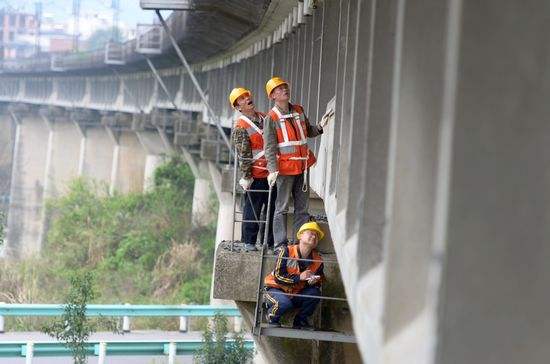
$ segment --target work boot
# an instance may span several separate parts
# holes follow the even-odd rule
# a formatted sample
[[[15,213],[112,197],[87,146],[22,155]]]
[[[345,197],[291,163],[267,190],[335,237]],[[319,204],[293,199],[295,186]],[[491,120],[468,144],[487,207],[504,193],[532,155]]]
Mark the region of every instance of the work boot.
[[[310,331],[315,331],[315,327],[311,325],[306,321],[300,321],[296,322],[296,320],[293,324],[293,329],[296,329]]]
[[[281,328],[281,323],[279,322],[269,322],[264,326],[267,328]]]
[[[246,243],[244,245],[244,250],[247,252],[256,251],[258,250],[255,245],[256,244]]]

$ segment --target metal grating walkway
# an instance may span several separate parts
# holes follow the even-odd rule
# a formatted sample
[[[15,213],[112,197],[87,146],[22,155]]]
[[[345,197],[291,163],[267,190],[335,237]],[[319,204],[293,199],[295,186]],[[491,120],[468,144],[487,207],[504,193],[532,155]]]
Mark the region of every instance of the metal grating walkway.
[[[285,327],[276,328],[270,327],[265,324],[261,324],[261,336],[268,336],[300,339],[324,341],[351,343],[356,343],[356,339],[354,335],[350,335],[343,333],[332,331],[312,331],[296,329]]]

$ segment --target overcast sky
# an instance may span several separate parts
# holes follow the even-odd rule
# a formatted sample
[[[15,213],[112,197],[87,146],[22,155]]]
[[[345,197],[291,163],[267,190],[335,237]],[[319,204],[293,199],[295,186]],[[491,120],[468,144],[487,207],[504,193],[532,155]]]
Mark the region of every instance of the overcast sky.
[[[16,9],[31,13],[34,13],[35,3],[41,1],[44,13],[53,14],[56,19],[61,21],[71,16],[73,0],[0,0],[0,9],[8,5]],[[119,17],[119,21],[124,23],[131,28],[135,28],[136,23],[152,23],[154,12],[141,10],[139,6],[139,0],[119,0],[121,9]],[[98,13],[112,18],[111,4],[112,0],[81,0],[81,14],[90,13]]]

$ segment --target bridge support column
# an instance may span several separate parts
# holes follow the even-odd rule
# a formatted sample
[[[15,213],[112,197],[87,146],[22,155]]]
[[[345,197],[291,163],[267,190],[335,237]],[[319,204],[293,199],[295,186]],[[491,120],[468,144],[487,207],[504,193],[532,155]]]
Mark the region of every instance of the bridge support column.
[[[216,246],[223,240],[232,240],[233,224],[233,201],[231,193],[222,191],[222,176],[216,165],[212,162],[208,162],[208,166],[210,171],[213,186],[219,201],[219,206],[217,222],[216,239]],[[235,229],[239,231],[241,230],[236,225]]]
[[[116,140],[110,137],[108,131],[103,127],[100,126],[96,127],[89,127],[85,129],[84,147],[81,145],[79,168],[79,175],[104,184],[108,186],[110,184],[114,150],[117,144]]]
[[[49,217],[45,208],[46,203],[48,199],[59,196],[65,193],[71,181],[78,176],[78,168],[80,156],[81,144],[81,135],[79,130],[74,123],[63,116],[43,115],[42,118],[48,129],[48,144],[46,154],[42,208],[41,231],[38,244],[40,248],[46,239],[49,225]]]
[[[108,129],[113,141],[117,142],[113,150],[110,184],[110,193],[112,194],[116,191],[123,193],[135,192],[139,192],[143,191],[143,185],[145,168],[146,154],[141,146],[139,139],[134,132],[126,131],[115,131]]]
[[[51,142],[50,131],[40,116],[30,113],[16,116],[17,126],[14,149],[10,195],[10,199],[5,254],[9,257],[16,258],[31,255],[39,251],[40,245],[42,215],[44,190],[44,179],[46,171],[48,148]]]
[[[209,165],[207,161],[201,160],[194,157],[184,148],[182,148],[182,152],[186,161],[190,167],[195,178],[194,183],[192,210],[192,222],[194,226],[205,226],[215,221],[216,220],[216,216],[211,205],[211,201],[212,185]]]
[[[145,161],[143,185],[143,191],[147,191],[153,187],[154,183],[154,173],[157,167],[165,161],[166,146],[161,136],[155,131],[138,131],[136,134],[146,154]]]

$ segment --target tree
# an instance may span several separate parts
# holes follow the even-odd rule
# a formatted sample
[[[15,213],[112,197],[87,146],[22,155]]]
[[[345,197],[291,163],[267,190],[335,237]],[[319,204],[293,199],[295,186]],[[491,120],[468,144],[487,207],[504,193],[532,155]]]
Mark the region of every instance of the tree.
[[[88,49],[91,50],[103,49],[108,42],[112,40],[114,41],[121,42],[123,41],[122,33],[120,28],[109,28],[105,29],[101,29],[97,30],[91,34],[87,41],[88,45]]]
[[[85,364],[87,361],[87,342],[91,334],[95,332],[98,326],[98,322],[108,323],[107,324],[113,332],[118,332],[115,322],[101,319],[97,322],[91,321],[86,317],[86,309],[87,303],[94,299],[96,294],[93,285],[93,275],[89,272],[77,273],[70,278],[71,287],[68,293],[65,304],[64,312],[60,320],[51,323],[43,328],[42,331],[60,341],[64,342],[71,352],[75,364]]]
[[[216,364],[220,363],[229,364],[243,364],[249,362],[253,356],[253,349],[246,348],[243,336],[241,334],[235,333],[231,342],[227,342],[228,325],[226,317],[217,313],[213,320],[212,327],[207,326],[203,334],[204,345],[196,352],[195,359],[202,364]]]

